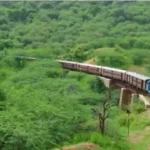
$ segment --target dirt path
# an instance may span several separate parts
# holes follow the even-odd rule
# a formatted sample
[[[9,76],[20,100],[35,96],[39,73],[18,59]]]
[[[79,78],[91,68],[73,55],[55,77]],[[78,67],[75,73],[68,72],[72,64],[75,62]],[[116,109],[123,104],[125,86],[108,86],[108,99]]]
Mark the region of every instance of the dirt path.
[[[141,142],[144,138],[145,136],[150,135],[150,126],[147,126],[145,129],[140,132],[138,132],[134,134],[133,133],[130,137],[129,135],[128,141],[132,143],[136,143],[134,144]]]
[[[149,136],[150,138],[150,126],[145,127],[142,131],[141,131],[134,133],[129,136],[127,140],[131,143],[135,145],[136,143],[136,145],[145,144],[143,145],[147,148],[145,149],[140,149],[143,150],[150,150],[150,141],[146,143],[145,142],[145,138]],[[142,115],[146,117],[148,119],[150,119],[150,110],[147,110],[147,111],[141,114]],[[135,150],[137,149],[132,149]]]

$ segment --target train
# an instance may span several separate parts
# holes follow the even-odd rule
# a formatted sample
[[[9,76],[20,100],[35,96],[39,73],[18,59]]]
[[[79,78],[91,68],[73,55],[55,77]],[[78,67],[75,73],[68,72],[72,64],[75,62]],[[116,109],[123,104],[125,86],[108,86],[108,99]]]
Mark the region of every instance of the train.
[[[104,66],[93,65],[89,64],[74,62],[70,61],[58,60],[61,64],[63,68],[75,71],[87,72],[85,73],[91,74],[108,78],[115,80],[120,81],[124,83],[128,84],[135,88],[137,90],[143,91],[145,93],[150,94],[150,77],[145,76],[134,72],[118,69]]]

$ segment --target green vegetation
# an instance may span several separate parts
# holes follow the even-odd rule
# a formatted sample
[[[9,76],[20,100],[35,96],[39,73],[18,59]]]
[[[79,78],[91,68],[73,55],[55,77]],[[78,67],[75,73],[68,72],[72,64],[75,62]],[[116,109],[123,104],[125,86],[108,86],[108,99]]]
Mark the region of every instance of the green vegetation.
[[[97,109],[106,98],[107,90],[98,78],[82,73],[68,71],[61,68],[56,59],[71,60],[81,62],[92,60],[96,64],[103,65],[135,71],[146,75],[150,75],[150,62],[149,58],[150,52],[150,21],[149,17],[150,11],[150,2],[118,2],[114,1],[100,2],[31,2],[22,1],[18,2],[1,1],[0,4],[0,149],[5,150],[50,150],[54,148],[87,142],[94,143],[100,146],[100,149],[109,150],[128,150],[135,147],[131,139],[127,137],[127,123],[128,115],[123,111],[118,109],[119,93],[118,89],[113,91],[111,103],[116,106],[111,107],[109,115],[106,121],[106,131],[104,135],[101,135],[98,125],[98,117],[93,113],[92,108]],[[132,114],[130,116],[130,135],[145,130],[145,127],[150,126],[150,117],[144,115],[143,104],[139,103],[134,105]],[[137,149],[145,150],[148,146],[148,138],[149,134],[145,134],[142,139],[136,147]],[[39,58],[31,61],[20,59],[16,56],[34,57]]]

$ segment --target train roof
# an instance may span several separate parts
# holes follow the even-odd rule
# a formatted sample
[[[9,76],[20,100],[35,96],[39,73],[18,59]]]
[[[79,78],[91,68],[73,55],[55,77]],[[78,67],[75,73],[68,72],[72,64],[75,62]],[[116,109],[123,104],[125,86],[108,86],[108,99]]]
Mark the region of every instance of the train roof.
[[[101,68],[102,66],[95,65],[89,64],[84,63],[84,65],[88,66],[93,67]],[[81,65],[82,65],[82,64],[81,63]]]
[[[57,61],[62,62],[72,64],[79,64],[83,66],[88,66],[95,67],[99,67],[99,68],[103,66],[101,66],[95,65],[83,63],[81,63],[70,61],[59,60]]]
[[[56,60],[60,62],[68,63],[72,64],[73,63],[78,63],[76,62],[68,61],[60,60]]]
[[[129,75],[131,75],[138,78],[143,80],[147,80],[150,79],[150,77],[139,74],[135,72],[127,71],[126,73]]]
[[[125,73],[127,71],[123,70],[114,68],[103,66],[94,65],[88,64],[76,63],[81,65],[84,66],[89,66],[98,68],[102,68],[114,71]]]
[[[127,71],[123,70],[114,68],[102,66],[103,69],[106,69],[119,72],[125,73]]]

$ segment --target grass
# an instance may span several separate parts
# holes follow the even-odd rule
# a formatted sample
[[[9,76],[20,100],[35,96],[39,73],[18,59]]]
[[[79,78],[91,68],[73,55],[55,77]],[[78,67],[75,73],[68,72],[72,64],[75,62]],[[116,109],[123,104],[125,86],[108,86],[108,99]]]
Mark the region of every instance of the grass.
[[[147,74],[147,72],[146,68],[145,68],[142,66],[131,65],[129,69],[129,71],[137,72],[138,73],[143,74]]]

